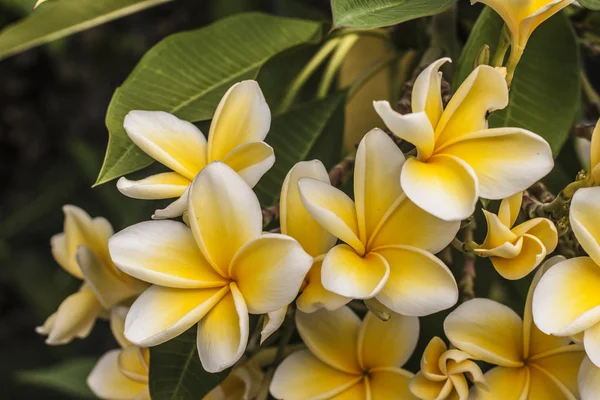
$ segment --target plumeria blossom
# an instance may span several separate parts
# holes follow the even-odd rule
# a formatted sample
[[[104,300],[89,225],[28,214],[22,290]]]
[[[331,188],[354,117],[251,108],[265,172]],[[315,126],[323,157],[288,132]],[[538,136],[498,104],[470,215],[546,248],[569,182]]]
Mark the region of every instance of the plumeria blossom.
[[[476,359],[497,365],[484,375],[489,391],[477,386],[472,388],[474,398],[481,400],[532,400],[545,399],[549,400],[578,399],[577,374],[585,353],[581,345],[570,344],[571,339],[546,335],[533,324],[532,311],[532,298],[536,286],[545,271],[563,258],[559,256],[547,261],[536,274],[530,288],[525,307],[523,320],[507,306],[488,299],[479,298],[465,302],[450,314],[443,323],[446,335],[452,344]]]
[[[440,400],[456,398],[460,400],[467,400],[469,393],[468,383],[465,374],[474,383],[487,389],[482,371],[476,363],[471,360],[468,354],[456,349],[448,349],[442,338],[434,337],[425,349],[421,362],[421,369],[409,383],[409,390],[421,400]]]
[[[43,335],[48,335],[46,343],[53,345],[65,344],[76,338],[84,338],[88,336],[99,316],[106,316],[109,309],[121,302],[137,295],[147,288],[145,284],[119,271],[112,262],[108,250],[108,241],[113,232],[112,225],[103,217],[92,218],[85,211],[75,206],[67,205],[62,208],[65,214],[64,232],[53,236],[51,240],[51,248],[54,259],[63,269],[76,278],[84,281],[78,292],[66,298],[55,312],[36,331]]]
[[[148,221],[129,227],[113,236],[109,243],[110,254],[119,268],[130,275],[153,284],[133,304],[126,318],[125,335],[132,343],[144,347],[154,346],[170,340],[197,324],[197,340],[198,352],[204,369],[210,372],[221,371],[233,365],[244,353],[248,339],[249,314],[264,314],[283,308],[294,300],[313,261],[296,240],[282,234],[262,234],[262,213],[258,199],[250,187],[233,169],[220,162],[213,162],[204,168],[193,181],[188,200],[188,213],[190,226],[174,221]]]
[[[108,352],[102,356],[88,377],[87,382],[93,393],[100,399],[112,400],[116,399],[123,400],[151,400],[148,383],[149,365],[149,349],[141,348],[123,340],[123,331],[115,332],[115,337],[122,347]],[[127,308],[111,314],[111,327],[123,327]]]
[[[354,201],[341,191],[321,180],[310,178],[303,178],[297,181],[302,202],[310,214],[322,227],[344,242],[331,249],[323,260],[321,274],[322,285],[326,290],[348,298],[359,299],[375,298],[391,310],[404,315],[417,316],[427,315],[450,307],[456,303],[458,295],[455,279],[443,262],[434,256],[451,242],[459,228],[458,222],[447,222],[432,216],[407,199],[400,186],[399,177],[405,158],[392,139],[379,129],[374,129],[364,137],[357,150],[354,174]]]
[[[156,211],[153,218],[160,219],[180,216],[186,211],[187,201],[187,190],[195,176],[208,164],[215,161],[220,161],[228,165],[244,178],[252,188],[272,166],[275,160],[273,149],[263,141],[270,129],[271,117],[270,110],[257,82],[252,80],[246,80],[235,84],[225,93],[216,110],[209,130],[208,141],[195,125],[162,111],[132,111],[125,117],[124,127],[130,139],[141,149],[157,161],[169,168],[173,172],[160,173],[138,181],[132,181],[123,177],[116,183],[119,191],[129,197],[140,199],[155,199],[180,198],[164,209]]]
[[[484,257],[489,257],[492,263],[501,276],[507,279],[515,280],[523,278],[539,265],[545,259],[546,255],[554,251],[558,243],[558,233],[553,222],[545,218],[535,218],[513,227],[519,215],[523,197],[521,192],[501,201],[498,215],[483,210],[487,223],[488,232],[484,242],[480,248],[475,249],[475,253]]]
[[[331,311],[324,309],[308,314],[297,312],[296,323],[300,336],[308,348],[289,355],[277,368],[269,390],[275,398],[289,400],[320,399],[376,400],[391,399],[417,399],[409,392],[408,383],[414,374],[402,368],[415,349],[419,334],[419,318],[394,314],[389,321],[383,322],[371,313],[366,314],[363,322],[349,307],[345,306],[335,311]]]
[[[560,336],[571,336],[583,334],[583,342],[588,356],[595,365],[600,367],[600,293],[598,289],[600,284],[600,187],[579,189],[572,199],[570,211],[570,225],[577,239],[589,257],[577,257],[563,261],[553,267],[545,274],[537,288],[533,300],[533,311],[536,325],[545,333]]]
[[[552,152],[547,142],[538,135],[520,128],[504,128],[488,129],[487,114],[508,105],[508,88],[502,71],[485,65],[477,67],[462,84],[444,110],[441,95],[441,74],[438,69],[450,59],[444,58],[433,63],[420,74],[415,82],[412,95],[412,114],[402,115],[394,111],[388,101],[375,101],[374,107],[390,130],[398,137],[416,146],[417,156],[406,161],[401,174],[401,185],[407,197],[424,210],[444,220],[463,220],[473,214],[478,197],[490,199],[502,199],[524,190],[547,174],[553,167]]]

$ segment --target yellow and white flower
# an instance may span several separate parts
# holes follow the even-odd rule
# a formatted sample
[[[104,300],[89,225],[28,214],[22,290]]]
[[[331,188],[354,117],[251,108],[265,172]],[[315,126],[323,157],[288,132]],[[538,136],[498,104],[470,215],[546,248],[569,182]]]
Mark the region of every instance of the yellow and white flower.
[[[427,213],[410,201],[402,191],[399,180],[400,172],[405,159],[402,153],[390,138],[382,130],[376,129],[368,133],[361,142],[357,151],[354,178],[354,201],[341,191],[321,180],[309,178],[299,179],[298,185],[302,202],[312,217],[324,228],[345,243],[336,246],[328,252],[322,263],[321,279],[324,288],[341,296],[356,299],[366,299],[375,298],[392,310],[403,315],[420,316],[431,314],[450,307],[456,303],[458,295],[455,279],[443,262],[434,256],[451,242],[459,228],[459,223],[443,221]]]
[[[135,346],[128,342],[122,342],[123,332],[115,332],[115,337],[122,347],[108,352],[102,356],[88,377],[87,382],[91,390],[98,398],[108,400],[151,400],[148,383],[149,365],[149,349]],[[111,313],[111,326],[123,326],[127,308],[116,313]]]
[[[108,250],[108,241],[114,232],[110,223],[102,217],[92,219],[85,211],[75,206],[67,205],[62,208],[65,214],[64,232],[53,236],[51,240],[51,248],[54,259],[63,269],[76,278],[84,281],[79,291],[66,298],[55,312],[36,331],[43,335],[48,335],[46,343],[53,345],[65,344],[76,338],[84,338],[88,336],[98,317],[106,314],[108,310],[123,301],[134,297],[145,289],[147,285],[128,276],[117,269],[110,258]]]
[[[456,349],[448,349],[442,338],[434,337],[430,342],[425,350],[421,360],[421,370],[410,380],[409,389],[414,395],[423,400],[437,400],[452,399],[467,400],[469,393],[468,383],[465,375],[476,384],[486,388],[485,379],[481,370],[477,364],[471,360],[468,354]]]
[[[536,275],[530,288],[525,308],[523,320],[507,306],[488,299],[479,298],[465,302],[450,314],[443,323],[446,335],[452,344],[475,359],[497,365],[484,375],[489,391],[476,386],[472,388],[473,398],[479,400],[535,400],[542,399],[553,400],[574,399],[578,398],[577,378],[579,367],[585,355],[582,346],[570,343],[571,339],[546,335],[533,324],[532,311],[532,299],[534,291],[544,272],[552,265],[560,261],[563,257],[554,257],[542,266]]]
[[[262,213],[258,199],[246,182],[231,168],[220,162],[213,162],[204,168],[194,180],[190,188],[188,211],[190,226],[174,221],[148,221],[130,227],[114,235],[109,242],[110,254],[119,268],[130,275],[153,284],[132,305],[125,324],[125,336],[134,344],[145,347],[161,344],[179,335],[194,325],[198,325],[198,352],[205,370],[212,372],[222,371],[235,363],[243,354],[248,340],[249,314],[263,314],[279,310],[294,300],[313,260],[293,238],[278,234],[262,234]]]
[[[383,322],[369,312],[362,321],[349,307],[345,306],[335,311],[321,310],[308,314],[296,312],[296,324],[300,335],[308,349],[298,351],[290,355],[277,367],[270,389],[271,393],[275,398],[289,400],[317,399],[352,399],[360,400],[375,399],[416,399],[409,391],[408,384],[413,374],[402,368],[413,352],[417,344],[419,333],[419,318],[394,314],[389,321]]]
[[[122,177],[117,183],[117,189],[127,196],[138,199],[153,199],[180,198],[162,210],[157,210],[152,218],[160,219],[177,217],[185,212],[187,204],[187,190],[195,176],[207,165],[214,161],[220,161],[228,165],[244,178],[249,185],[253,186],[259,181],[263,174],[271,168],[275,160],[273,149],[263,141],[270,129],[271,117],[269,108],[257,82],[249,80],[237,83],[228,90],[217,107],[209,130],[208,141],[195,125],[162,111],[132,111],[125,117],[124,126],[129,138],[141,149],[157,161],[169,168],[173,172],[160,173],[138,181],[132,181]]]
[[[533,307],[535,323],[544,333],[560,336],[574,336],[584,333],[583,340],[586,352],[593,363],[600,368],[600,293],[598,289],[600,285],[600,187],[579,189],[572,198],[570,213],[570,224],[577,239],[589,257],[578,257],[563,261],[551,268],[543,277],[534,294]]]
[[[500,275],[507,279],[515,280],[520,279],[527,275],[543,261],[547,255],[553,252],[558,243],[558,233],[553,222],[545,218],[537,218],[529,220],[517,226],[513,227],[519,215],[522,202],[522,193],[520,192],[500,202],[501,203],[498,215],[483,210],[487,223],[488,232],[484,242],[480,248],[475,249],[475,253],[484,257],[489,257],[493,265]]]
[[[412,114],[402,115],[394,111],[388,101],[373,102],[375,108],[389,129],[398,137],[417,146],[417,157],[408,159],[402,170],[401,185],[407,197],[426,211],[444,220],[464,220],[474,212],[478,197],[490,199],[502,199],[524,190],[548,173],[553,167],[552,152],[547,142],[538,135],[520,128],[504,128],[488,129],[487,114],[508,105],[508,88],[502,72],[489,66],[480,66],[473,71],[460,87],[444,110],[441,95],[441,74],[438,69],[450,59],[445,58],[435,62],[423,71],[415,82],[412,97]]]

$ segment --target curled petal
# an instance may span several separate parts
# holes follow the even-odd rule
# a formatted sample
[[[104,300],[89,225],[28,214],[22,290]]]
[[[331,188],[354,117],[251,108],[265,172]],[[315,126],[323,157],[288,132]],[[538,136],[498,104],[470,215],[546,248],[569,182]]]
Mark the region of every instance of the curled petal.
[[[188,206],[188,199],[190,187],[188,186],[181,196],[163,209],[157,209],[152,216],[152,219],[157,220],[165,219],[176,218],[183,215],[187,212]]]
[[[147,383],[142,383],[135,380],[131,379],[121,372],[119,365],[119,358],[120,350],[111,350],[102,356],[93,369],[87,379],[87,384],[95,395],[102,399],[127,400],[134,399],[144,391],[147,387]]]
[[[192,181],[175,172],[168,172],[150,176],[141,180],[134,181],[121,177],[117,183],[117,189],[123,194],[131,198],[152,200],[153,199],[162,199],[180,197],[185,191]]]
[[[288,310],[288,305],[279,309],[269,313],[265,316],[261,333],[261,344],[280,328],[284,321]]]
[[[596,264],[600,265],[600,187],[588,188],[578,190],[573,197],[570,210],[570,224],[578,240],[583,248]]]
[[[147,154],[162,164],[191,181],[206,163],[206,140],[201,131],[191,123],[180,119],[168,113],[160,111],[142,111],[136,110],[128,113],[124,120],[124,127],[130,139]]]
[[[226,92],[216,109],[210,128],[208,139],[208,163],[219,160],[224,161],[226,157],[240,145],[251,142],[260,142],[265,138],[270,128],[271,114],[263,94],[257,82],[252,80],[247,80],[235,84]]]
[[[336,310],[347,304],[351,299],[329,291],[324,288],[321,280],[322,272],[322,262],[320,261],[314,263],[306,277],[306,285],[298,298],[296,303],[299,310],[305,313],[312,313],[322,308],[332,311]]]
[[[250,187],[254,187],[265,173],[272,167],[275,162],[275,157],[273,148],[264,142],[251,142],[240,145],[227,155],[223,161],[235,171],[247,182]]]
[[[523,196],[523,192],[519,192],[505,199],[503,199],[500,205],[498,216],[503,225],[509,228],[513,226],[517,219],[520,213]]]
[[[536,237],[529,235],[522,236],[522,244],[521,249],[518,255],[512,258],[491,257],[491,261],[495,268],[502,277],[511,280],[517,280],[523,278],[536,268],[543,261],[547,254],[546,249],[541,241]]]
[[[514,228],[512,232],[518,236],[527,234],[536,238],[542,243],[548,254],[552,253],[555,250],[558,243],[558,233],[555,225],[551,220],[544,218],[535,218],[524,223]]]
[[[517,368],[499,367],[495,367],[487,372],[484,376],[487,383],[488,389],[477,385],[472,388],[473,398],[480,400],[517,399],[534,399],[527,397],[530,389],[530,369],[526,367]]]
[[[412,92],[412,110],[414,113],[425,112],[430,120],[432,126],[435,128],[440,118],[443,111],[442,95],[441,91],[442,75],[439,71],[442,65],[447,62],[451,62],[451,58],[443,58],[434,62],[420,73],[415,81]]]
[[[590,359],[595,365],[600,367],[600,322],[595,325],[585,330],[584,339],[584,344],[585,350],[587,354]]]

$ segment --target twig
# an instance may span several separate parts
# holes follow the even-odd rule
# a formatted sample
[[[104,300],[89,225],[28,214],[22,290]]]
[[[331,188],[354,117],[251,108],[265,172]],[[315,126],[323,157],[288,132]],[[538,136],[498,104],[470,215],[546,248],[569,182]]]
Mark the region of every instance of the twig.
[[[464,259],[463,276],[459,282],[459,286],[462,296],[462,302],[475,298],[475,290],[474,292],[476,273],[475,269],[476,255],[472,252],[464,252]],[[464,236],[465,244],[474,243],[474,239],[475,223],[473,222],[465,228],[465,232]]]

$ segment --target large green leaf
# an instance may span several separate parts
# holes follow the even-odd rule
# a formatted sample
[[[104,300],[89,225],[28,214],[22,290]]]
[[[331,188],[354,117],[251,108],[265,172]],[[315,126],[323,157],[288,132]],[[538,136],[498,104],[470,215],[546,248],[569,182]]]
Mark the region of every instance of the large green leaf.
[[[114,19],[122,17],[152,6],[166,2],[171,0],[57,0],[45,2],[41,5],[30,15],[0,32],[0,59],[53,40],[90,28]]]
[[[600,10],[600,0],[579,0],[579,3],[585,7],[592,10]]]
[[[263,64],[272,57],[285,50],[301,44],[320,40],[321,24],[304,20],[276,17],[258,13],[246,13],[223,19],[202,29],[172,35],[153,47],[143,58],[121,87],[117,89],[108,108],[106,122],[110,135],[108,147],[103,166],[96,183],[100,184],[147,166],[153,161],[130,141],[123,127],[123,121],[126,114],[133,109],[167,111],[189,121],[198,121],[211,118],[221,97],[232,84],[241,80],[254,78]]]
[[[334,22],[335,27],[363,28],[370,29],[397,24],[409,20],[439,13],[451,6],[457,0],[332,0],[331,3]]]
[[[86,383],[87,377],[96,363],[97,359],[87,358],[68,360],[61,364],[35,370],[19,371],[16,375],[17,380],[22,383],[47,388],[79,398],[89,398],[93,400],[94,396]]]
[[[327,131],[325,135],[326,128],[339,109],[343,107],[346,92],[339,92],[323,100],[316,100],[299,106],[286,113],[275,118],[272,122],[271,129],[266,140],[275,150],[276,161],[274,166],[263,177],[254,189],[263,205],[268,206],[273,204],[277,201],[285,177],[295,163],[305,160],[310,155],[316,144],[327,137],[343,132]],[[341,140],[336,149],[323,149],[330,153],[341,150]]]
[[[198,328],[194,327],[177,337],[163,344],[150,349],[150,372],[149,376],[151,396],[153,400],[182,400],[187,399],[194,400],[201,399],[229,375],[229,370],[214,374],[206,372],[201,365],[196,344],[196,332]]]
[[[509,126],[525,128],[542,136],[550,143],[555,157],[566,141],[578,112],[581,87],[579,50],[576,37],[569,21],[564,13],[560,13],[543,24],[536,30],[529,41],[523,57],[517,68],[511,89],[509,106],[505,109],[491,114],[489,121],[491,127],[502,127]],[[494,53],[503,23],[500,17],[488,7],[481,14],[461,55],[455,81],[455,87],[466,78],[473,68],[473,64],[477,53],[485,43],[489,45]]]

